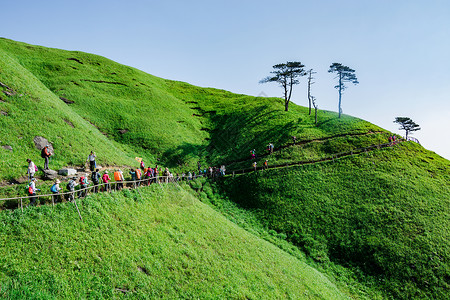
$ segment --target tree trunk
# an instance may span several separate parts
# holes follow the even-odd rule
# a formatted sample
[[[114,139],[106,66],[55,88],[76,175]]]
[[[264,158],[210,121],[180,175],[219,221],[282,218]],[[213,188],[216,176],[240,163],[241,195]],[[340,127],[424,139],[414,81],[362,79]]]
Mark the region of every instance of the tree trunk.
[[[288,95],[287,87],[287,83],[282,87],[284,87],[284,91],[285,105],[285,111],[288,111],[289,100]]]
[[[308,92],[309,108],[309,115],[311,115],[311,103],[312,105],[311,96],[311,92],[310,94],[311,88],[312,72],[312,68],[309,72],[308,83]]]
[[[315,124],[317,127],[317,114],[318,110],[316,106],[315,108]]]
[[[339,118],[341,118],[341,103],[342,87],[342,75],[340,72],[339,77],[339,102],[338,106],[339,112]]]
[[[288,111],[288,108],[292,93],[293,86],[292,77],[291,80],[289,84],[289,95],[285,102],[285,111]]]

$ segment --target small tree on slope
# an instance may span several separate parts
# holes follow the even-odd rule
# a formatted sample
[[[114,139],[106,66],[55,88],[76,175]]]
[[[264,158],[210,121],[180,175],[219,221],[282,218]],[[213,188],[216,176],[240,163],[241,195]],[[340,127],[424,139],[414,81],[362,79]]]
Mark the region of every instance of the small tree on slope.
[[[307,74],[304,69],[304,65],[299,62],[288,62],[275,65],[273,67],[274,70],[270,72],[274,76],[269,76],[261,80],[260,83],[277,82],[283,88],[285,111],[288,111],[289,104],[291,97],[292,93],[293,85],[300,83],[299,78]]]
[[[406,134],[406,139],[408,139],[408,134],[411,132],[417,131],[421,129],[420,126],[421,125],[416,124],[413,120],[407,117],[396,117],[394,123],[396,123],[400,125],[400,130],[405,130]]]

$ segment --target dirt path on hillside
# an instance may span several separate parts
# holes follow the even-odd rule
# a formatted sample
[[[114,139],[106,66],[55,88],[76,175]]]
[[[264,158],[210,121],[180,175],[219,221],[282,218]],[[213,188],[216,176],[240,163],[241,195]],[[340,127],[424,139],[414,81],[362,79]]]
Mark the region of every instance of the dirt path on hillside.
[[[18,178],[7,180],[0,181],[0,188],[4,187],[17,185],[27,183],[29,182],[27,174]],[[57,178],[63,181],[68,178],[75,177],[79,178],[81,173],[91,173],[88,166],[84,168],[77,166],[68,166],[61,169],[74,169],[78,172],[75,175],[69,176],[58,175]],[[107,166],[98,168],[100,171],[121,169],[121,171],[132,168],[129,166]],[[40,181],[44,181],[41,168],[36,174],[35,178]],[[49,179],[45,181],[50,181]]]
[[[303,145],[315,142],[320,142],[340,137],[362,136],[367,135],[384,133],[386,132],[380,131],[371,131],[363,133],[343,134],[341,134],[327,137],[309,140],[304,140],[290,143],[274,148],[273,153],[279,152],[283,150],[284,149],[295,146]],[[251,157],[249,157],[242,159],[238,159],[227,162],[225,165],[232,165],[232,164],[245,162],[251,160]],[[271,155],[270,153],[267,153],[263,154],[257,156],[259,157],[266,157]]]

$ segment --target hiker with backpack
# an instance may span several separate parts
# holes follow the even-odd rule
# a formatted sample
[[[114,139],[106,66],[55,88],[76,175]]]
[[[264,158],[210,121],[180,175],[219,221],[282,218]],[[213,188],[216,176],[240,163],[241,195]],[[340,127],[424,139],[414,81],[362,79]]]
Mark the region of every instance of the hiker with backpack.
[[[80,190],[78,196],[79,198],[84,197],[87,195],[87,191],[86,188],[88,187],[89,183],[87,179],[88,174],[86,172],[86,174],[81,176],[80,179]]]
[[[265,170],[268,169],[268,160],[265,160],[264,164],[264,168]]]
[[[35,206],[36,204],[36,199],[37,199],[36,195],[36,191],[40,191],[40,189],[37,189],[35,185],[37,180],[34,178],[32,178],[30,183],[28,187],[28,193],[30,197],[30,201],[29,205]]]
[[[109,180],[111,180],[108,174],[108,172],[106,169],[105,172],[102,177],[102,180],[104,184],[104,190],[109,192],[110,188]]]
[[[130,169],[129,173],[131,176],[131,180],[133,183],[133,188],[136,188],[136,183],[137,177],[136,170]]]
[[[44,170],[48,170],[49,168],[49,157],[52,155],[49,149],[49,145],[46,145],[41,151],[41,157],[44,158]]]
[[[147,181],[147,186],[148,186],[152,183],[154,179],[153,180],[154,174],[154,169],[150,168],[147,168],[145,173],[145,177]]]
[[[91,172],[93,172],[95,170],[96,166],[96,157],[95,152],[91,151],[90,155],[88,157],[87,162],[88,160],[90,165],[89,167]]]
[[[28,167],[27,171],[28,177],[30,182],[32,178],[34,178],[35,173],[39,170],[38,169],[36,165],[30,160],[32,159],[27,159],[28,165]]]
[[[100,176],[99,169],[96,169],[96,170],[92,172],[91,177],[91,179],[94,185],[94,193],[98,193],[98,187],[100,179]]]
[[[59,198],[60,190],[63,189],[59,187],[60,181],[61,180],[56,179],[55,183],[52,185],[51,189],[50,189],[53,194],[52,196],[52,200],[53,204],[58,202]]]
[[[145,165],[143,159],[142,159],[140,163],[140,168],[143,172],[145,168]]]
[[[140,169],[138,167],[135,171],[136,175],[136,185],[134,186],[139,187],[141,182],[142,177],[142,173]]]
[[[225,174],[226,170],[225,165],[221,165],[220,170],[220,174],[221,176],[225,176]]]
[[[114,173],[114,178],[116,182],[116,189],[117,187],[120,191],[123,187],[123,180],[124,182],[123,172],[119,169],[115,172]]]
[[[169,179],[170,174],[169,169],[166,167],[163,173],[164,179],[164,180],[167,184]]]
[[[77,178],[78,177],[72,177],[69,181],[66,187],[69,192],[71,192],[71,194],[69,194],[68,199],[69,201],[73,201],[74,199],[75,191],[75,187],[79,184],[76,182]]]
[[[257,162],[255,162],[257,161],[253,162],[253,164],[252,164],[254,168],[254,171],[258,170],[257,169]]]
[[[155,165],[153,177],[154,177],[154,181],[155,183],[158,182],[158,177],[159,173],[158,169],[158,165]]]

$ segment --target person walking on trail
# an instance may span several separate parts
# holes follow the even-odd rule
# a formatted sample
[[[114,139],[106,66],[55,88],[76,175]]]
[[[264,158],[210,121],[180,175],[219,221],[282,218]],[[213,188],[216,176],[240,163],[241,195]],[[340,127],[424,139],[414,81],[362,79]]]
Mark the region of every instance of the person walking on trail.
[[[225,176],[226,170],[225,165],[221,165],[220,170],[220,172],[221,176]]]
[[[154,180],[155,183],[158,182],[159,179],[158,178],[159,173],[158,169],[158,165],[155,165],[154,172],[153,176],[154,176],[155,179]]]
[[[100,176],[99,169],[97,169],[91,173],[91,179],[94,185],[94,193],[98,193],[98,187],[100,180]]]
[[[44,170],[48,170],[49,168],[49,157],[53,154],[51,154],[49,149],[49,145],[46,145],[41,151],[41,157],[44,158]]]
[[[60,197],[60,190],[63,188],[60,188],[59,183],[60,185],[60,180],[58,179],[57,178],[55,182],[52,186],[51,189],[50,189],[53,194],[52,197],[52,201],[53,203],[57,203]]]
[[[274,147],[273,143],[269,143],[268,148],[268,150],[269,154],[273,154]]]
[[[163,173],[164,179],[165,182],[168,183],[170,174],[169,169],[166,167]]]
[[[136,181],[137,181],[135,186],[139,187],[141,182],[140,181],[142,178],[142,173],[140,169],[138,167],[135,171],[136,175]]]
[[[96,156],[95,152],[91,151],[90,155],[88,157],[87,161],[89,161],[89,167],[91,172],[95,172],[94,171],[96,167]]]
[[[80,189],[81,189],[79,193],[79,198],[84,197],[87,195],[87,191],[86,188],[88,187],[89,183],[87,179],[88,175],[87,172],[86,174],[81,176],[80,179]]]
[[[70,192],[68,200],[70,201],[74,201],[75,197],[75,187],[79,184],[76,182],[77,178],[78,177],[72,177],[69,181],[66,187],[69,192]]]
[[[34,176],[37,171],[38,170],[36,165],[30,160],[32,159],[28,159],[27,158],[28,166],[27,172],[29,180],[31,183],[31,179],[35,177]]]
[[[253,162],[253,164],[252,164],[254,168],[254,171],[258,170],[257,169],[257,162],[255,162],[257,161]]]
[[[104,184],[104,190],[109,192],[110,188],[109,180],[111,180],[108,174],[108,171],[106,170],[102,177],[102,180]]]
[[[30,201],[29,205],[34,206],[36,205],[36,199],[37,199],[36,195],[36,191],[40,191],[40,189],[37,189],[36,186],[36,181],[38,181],[34,178],[32,178],[30,183],[28,187],[28,193],[30,197]]]
[[[148,186],[153,182],[154,174],[154,169],[150,168],[148,168],[145,174],[145,177],[147,181],[147,186]]]
[[[130,169],[129,173],[131,176],[131,180],[133,183],[133,188],[136,188],[136,183],[137,177],[136,170]]]
[[[115,172],[114,173],[114,178],[117,183],[116,182],[116,186],[120,191],[123,187],[123,180],[124,182],[123,172],[119,169]]]
[[[294,146],[296,143],[296,136],[292,136],[293,144]]]
[[[140,167],[143,172],[145,168],[145,165],[143,159],[142,159],[140,163]]]
[[[265,160],[264,164],[264,168],[265,170],[268,169],[268,160]]]

